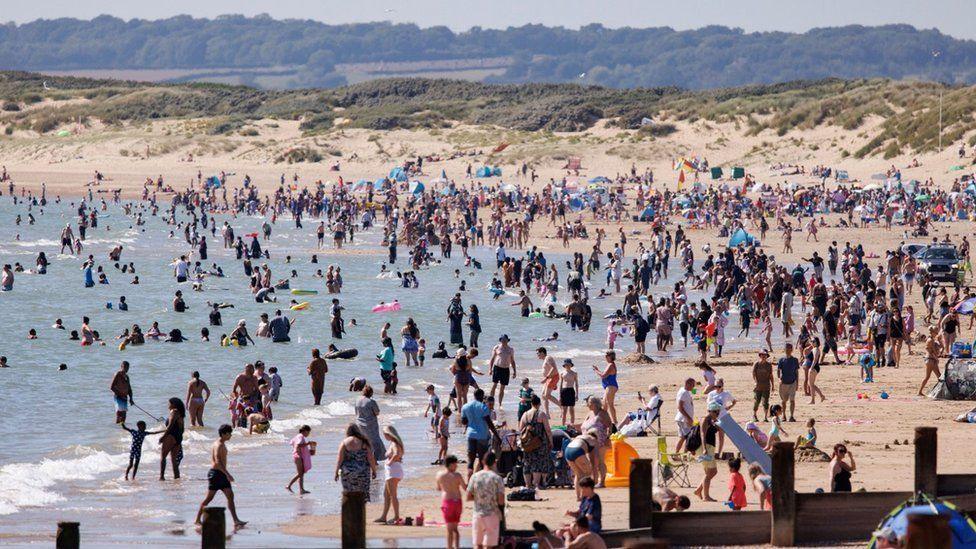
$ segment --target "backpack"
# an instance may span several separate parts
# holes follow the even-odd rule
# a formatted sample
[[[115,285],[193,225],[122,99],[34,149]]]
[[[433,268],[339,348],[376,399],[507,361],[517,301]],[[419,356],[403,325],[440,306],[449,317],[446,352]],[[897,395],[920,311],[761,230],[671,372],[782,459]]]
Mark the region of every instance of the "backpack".
[[[535,428],[537,412],[534,412],[533,420],[527,423],[520,431],[519,442],[523,452],[531,452],[541,447],[543,443],[542,439],[538,434]]]

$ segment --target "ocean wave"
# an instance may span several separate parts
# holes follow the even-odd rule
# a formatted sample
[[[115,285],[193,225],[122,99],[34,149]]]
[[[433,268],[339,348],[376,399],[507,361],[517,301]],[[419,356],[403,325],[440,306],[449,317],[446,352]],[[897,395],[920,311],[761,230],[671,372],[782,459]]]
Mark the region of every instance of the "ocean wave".
[[[64,482],[95,479],[97,475],[123,467],[127,464],[127,454],[110,454],[104,451],[86,447],[74,447],[61,452],[61,455],[73,453],[80,456],[60,459],[44,459],[37,463],[14,463],[0,467],[0,514],[13,514],[23,507],[42,506],[64,501],[64,497],[52,488]]]
[[[573,348],[571,349],[562,350],[555,353],[562,358],[572,358],[595,357],[603,357],[607,351],[600,349],[581,349]]]

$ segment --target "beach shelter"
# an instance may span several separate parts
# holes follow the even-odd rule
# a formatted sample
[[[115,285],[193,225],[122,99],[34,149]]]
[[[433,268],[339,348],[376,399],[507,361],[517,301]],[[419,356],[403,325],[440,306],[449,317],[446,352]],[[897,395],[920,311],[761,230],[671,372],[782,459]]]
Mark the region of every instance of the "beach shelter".
[[[880,523],[868,545],[868,549],[882,549],[890,547],[903,547],[908,528],[909,517],[913,515],[940,515],[948,517],[949,526],[951,533],[951,548],[956,549],[976,549],[976,523],[961,512],[953,504],[928,497],[924,494],[920,494],[901,504],[890,512]]]
[[[742,244],[750,245],[754,243],[758,245],[759,241],[753,235],[748,234],[744,229],[740,228],[731,235],[727,246],[734,248]]]
[[[383,178],[379,178],[373,182],[373,188],[378,191],[383,189],[386,184],[387,180],[385,177]]]
[[[425,187],[423,183],[419,181],[414,181],[410,183],[408,190],[411,193],[415,195],[419,195],[423,193],[425,189]]]
[[[653,220],[655,213],[653,206],[647,206],[640,215],[639,218],[640,221],[649,221]]]
[[[446,171],[442,169],[440,176],[430,181],[433,184],[443,183],[447,183],[449,181],[446,174]]]
[[[967,359],[953,358],[946,364],[943,376],[929,392],[928,396],[933,399],[942,400],[976,400],[976,359]]]
[[[732,172],[732,178],[735,179],[740,179],[745,177],[745,171],[743,167],[733,167]]]
[[[723,169],[720,167],[712,167],[710,170],[711,177],[713,180],[717,180],[722,178],[723,174]]]
[[[476,177],[482,178],[485,177],[491,177],[492,173],[492,169],[487,166],[481,166],[476,172]]]
[[[604,176],[599,176],[591,178],[587,181],[590,183],[597,183],[595,184],[604,183],[611,183],[612,181],[608,178]]]
[[[583,209],[587,206],[581,196],[577,194],[571,196],[568,202],[569,207],[574,211],[578,211]]]
[[[492,168],[491,173],[492,176],[499,177],[502,175],[502,171],[500,167],[496,166]]]
[[[221,183],[219,177],[215,176],[211,176],[206,179],[205,184],[207,188],[221,188]]]
[[[394,167],[390,172],[388,176],[390,180],[394,180],[400,182],[406,182],[408,178],[405,172],[402,167]]]

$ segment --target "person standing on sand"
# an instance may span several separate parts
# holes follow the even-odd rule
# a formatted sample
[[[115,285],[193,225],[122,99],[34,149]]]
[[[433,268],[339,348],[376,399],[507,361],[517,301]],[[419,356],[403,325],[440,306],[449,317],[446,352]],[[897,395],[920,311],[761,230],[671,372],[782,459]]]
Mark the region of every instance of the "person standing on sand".
[[[218,491],[224,494],[236,529],[248,524],[237,516],[233,490],[231,484],[235,480],[227,469],[227,449],[225,443],[230,440],[234,430],[229,424],[222,424],[218,430],[219,439],[213,443],[211,451],[211,467],[208,472],[208,492],[204,499],[201,503],[194,524],[201,524],[201,516],[205,507],[212,501]]]
[[[943,349],[938,333],[938,328],[932,325],[929,329],[929,335],[926,341],[926,349],[925,372],[923,381],[918,392],[918,396],[924,396],[924,390],[931,376],[934,374],[937,380],[942,376],[938,365],[938,361]]]
[[[319,349],[315,348],[312,351],[312,359],[307,368],[308,375],[311,377],[311,390],[314,401],[314,405],[320,405],[324,390],[324,385],[325,375],[328,371],[328,366],[326,360],[321,358]]]
[[[777,376],[780,380],[779,393],[781,399],[784,417],[786,413],[788,404],[789,416],[789,422],[795,422],[794,411],[795,413],[795,398],[798,382],[799,366],[799,362],[797,358],[793,356],[793,345],[790,343],[786,343],[784,348],[785,356],[779,359],[777,366]]]
[[[198,371],[194,371],[187,387],[186,406],[190,418],[191,426],[204,426],[203,419],[204,408],[211,395],[211,391],[206,383],[200,379],[200,375]]]
[[[772,386],[774,382],[772,365],[769,361],[769,352],[765,349],[759,352],[759,360],[753,364],[752,376],[754,381],[754,402],[753,411],[754,415],[753,420],[758,422],[757,412],[761,406],[764,413],[764,422],[768,420],[769,400]]]
[[[458,528],[463,509],[461,491],[467,489],[464,476],[457,472],[458,460],[457,456],[449,455],[444,461],[445,470],[441,471],[436,478],[436,488],[441,491],[442,499],[441,505],[442,515],[445,523],[447,544],[445,549],[460,549],[460,536]]]
[[[127,409],[130,404],[134,404],[132,390],[128,374],[130,365],[128,361],[122,361],[119,369],[115,374],[110,385],[110,389],[114,396],[116,411],[116,423],[121,424],[126,421]]]
[[[489,452],[484,458],[482,468],[471,476],[468,483],[467,499],[473,502],[472,544],[475,549],[485,549],[497,547],[500,537],[500,527],[505,501],[505,487],[504,480],[493,469],[496,459],[495,454]]]

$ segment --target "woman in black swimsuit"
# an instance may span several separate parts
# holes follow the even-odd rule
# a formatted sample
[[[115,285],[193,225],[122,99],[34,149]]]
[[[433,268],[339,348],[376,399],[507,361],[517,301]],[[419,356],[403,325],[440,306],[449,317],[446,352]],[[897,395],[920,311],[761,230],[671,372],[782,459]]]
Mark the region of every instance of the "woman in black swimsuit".
[[[852,455],[844,444],[835,444],[833,454],[829,466],[831,492],[852,492],[851,478],[852,474],[856,469],[856,464]],[[850,457],[850,464],[844,461],[845,457]]]
[[[183,402],[178,398],[169,398],[169,410],[170,414],[166,424],[166,429],[160,439],[161,449],[160,480],[165,480],[166,458],[170,456],[175,479],[180,478],[179,465],[183,457],[182,442],[186,412]]]

